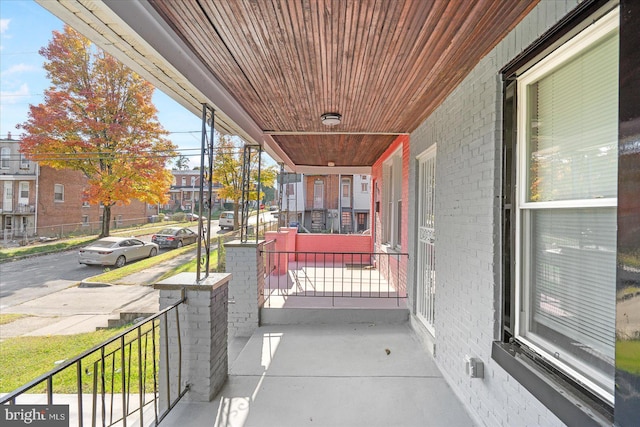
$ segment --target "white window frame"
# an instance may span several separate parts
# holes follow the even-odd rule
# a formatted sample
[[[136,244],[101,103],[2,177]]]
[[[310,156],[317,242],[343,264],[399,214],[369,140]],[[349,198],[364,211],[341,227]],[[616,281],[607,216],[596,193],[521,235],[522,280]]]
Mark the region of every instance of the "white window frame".
[[[6,147],[4,147],[0,149],[0,168],[3,169],[9,169],[10,167],[10,162],[11,152],[10,148]]]
[[[401,234],[402,216],[402,147],[400,147],[383,163],[382,202],[383,219],[382,222],[382,232],[383,244],[387,245],[390,249],[401,250],[402,238]]]
[[[30,161],[24,154],[20,154],[20,169],[29,169],[30,167]]]
[[[59,203],[64,202],[64,185],[62,184],[54,184],[54,202]],[[61,194],[60,198],[57,198],[57,194]]]
[[[25,203],[20,200],[26,200],[26,204],[30,203],[29,202],[30,190],[30,186],[28,181],[20,181],[19,184],[19,202],[21,203]],[[26,192],[26,195],[23,195],[23,192]]]
[[[525,278],[530,277],[531,265],[527,260],[532,258],[527,249],[531,240],[531,229],[526,226],[533,211],[547,209],[610,207],[617,207],[617,198],[582,199],[536,202],[527,202],[527,193],[529,185],[527,172],[529,165],[527,157],[528,142],[527,121],[528,101],[527,88],[560,65],[571,59],[577,52],[581,52],[609,34],[619,26],[619,13],[616,9],[564,44],[521,75],[517,83],[517,128],[522,131],[518,131],[518,157],[516,174],[517,190],[516,202],[515,265],[516,274],[515,317],[515,338],[543,356],[546,361],[586,386],[608,402],[613,403],[614,397],[612,393],[559,358],[553,357],[552,348],[541,345],[524,336],[530,319],[527,315],[529,285]],[[598,378],[596,371],[579,360],[568,357],[569,362],[580,366],[582,370]]]

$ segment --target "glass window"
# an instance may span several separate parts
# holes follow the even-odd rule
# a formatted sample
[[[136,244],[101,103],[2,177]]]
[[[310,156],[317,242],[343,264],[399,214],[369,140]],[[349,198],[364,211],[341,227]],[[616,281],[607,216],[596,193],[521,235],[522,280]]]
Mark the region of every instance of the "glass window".
[[[545,58],[518,79],[518,128],[525,130],[519,133],[517,215],[517,284],[516,311],[524,315],[517,317],[516,338],[541,355],[550,363],[603,398],[612,402],[614,394],[616,234],[618,114],[618,14],[612,12]]]
[[[60,184],[54,184],[54,201],[59,202],[65,201],[64,200],[64,185]]]
[[[29,183],[27,182],[20,182],[19,187],[20,185],[20,198],[22,199],[26,199],[28,203],[29,195]]]
[[[383,164],[383,189],[382,193],[383,199],[383,206],[387,209],[383,213],[383,227],[382,234],[384,242],[393,248],[399,249],[401,244],[402,193],[402,152],[400,148],[395,154]]]
[[[0,168],[4,169],[8,169],[9,168],[10,156],[10,149],[6,147],[3,147],[0,151]]]
[[[24,154],[20,154],[20,168],[23,169],[29,169],[30,165],[30,162]]]

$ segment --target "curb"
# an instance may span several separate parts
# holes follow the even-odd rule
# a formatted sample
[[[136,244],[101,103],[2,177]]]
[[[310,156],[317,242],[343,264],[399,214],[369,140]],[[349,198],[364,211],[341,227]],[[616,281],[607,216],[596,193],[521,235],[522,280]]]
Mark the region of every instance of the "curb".
[[[108,287],[112,286],[112,284],[104,282],[95,282],[81,281],[79,285],[77,286],[80,288],[97,288]]]

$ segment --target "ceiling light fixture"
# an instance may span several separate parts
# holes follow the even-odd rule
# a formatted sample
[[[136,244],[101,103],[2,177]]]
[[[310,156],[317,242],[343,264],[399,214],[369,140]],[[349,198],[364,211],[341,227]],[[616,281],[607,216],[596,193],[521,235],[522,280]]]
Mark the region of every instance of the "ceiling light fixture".
[[[332,126],[337,125],[341,123],[341,115],[338,113],[326,113],[321,115],[321,120],[324,125],[328,126]]]
[[[335,166],[335,162],[331,161],[329,161],[327,165],[330,167],[334,167]]]

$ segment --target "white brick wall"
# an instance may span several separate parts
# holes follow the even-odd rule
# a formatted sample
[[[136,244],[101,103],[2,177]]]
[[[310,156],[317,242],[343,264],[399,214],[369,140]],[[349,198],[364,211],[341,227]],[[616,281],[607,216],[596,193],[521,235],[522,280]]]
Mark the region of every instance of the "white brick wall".
[[[228,277],[222,285],[217,282],[217,277],[206,279],[202,285],[195,287],[185,286],[186,302],[178,306],[178,318],[180,330],[180,342],[182,350],[182,366],[180,382],[178,376],[178,324],[174,310],[161,319],[160,348],[160,371],[158,376],[160,391],[160,410],[166,409],[169,401],[175,399],[183,386],[188,383],[190,389],[185,398],[191,400],[208,402],[212,399],[226,381],[228,369],[227,344],[227,323]],[[170,278],[155,286],[160,289],[160,306],[161,310],[174,304],[182,298],[181,283],[171,284]],[[167,349],[165,338],[168,333],[168,360],[165,356]],[[167,365],[170,369],[168,385],[166,373]]]
[[[229,298],[232,302],[229,306],[229,337],[250,337],[259,325],[259,310],[264,302],[264,264],[260,252],[264,242],[240,244],[239,241],[225,244],[226,256],[226,271],[234,273],[229,285]]]
[[[543,1],[494,49],[486,56],[455,91],[411,136],[411,159],[437,143],[436,196],[436,259],[437,279],[435,357],[445,377],[480,425],[492,426],[560,426],[561,422],[491,359],[491,343],[499,338],[500,304],[499,261],[500,239],[500,165],[502,105],[502,86],[499,70],[576,5],[576,1]],[[470,379],[465,376],[464,358],[466,354],[481,358],[485,365],[485,379]],[[416,195],[416,163],[411,161],[409,194]],[[410,233],[409,253],[416,253],[415,233]],[[417,197],[410,197],[409,212],[415,212]],[[416,272],[413,264],[409,272],[410,283],[415,283]],[[412,214],[408,229],[415,230],[416,222]]]

